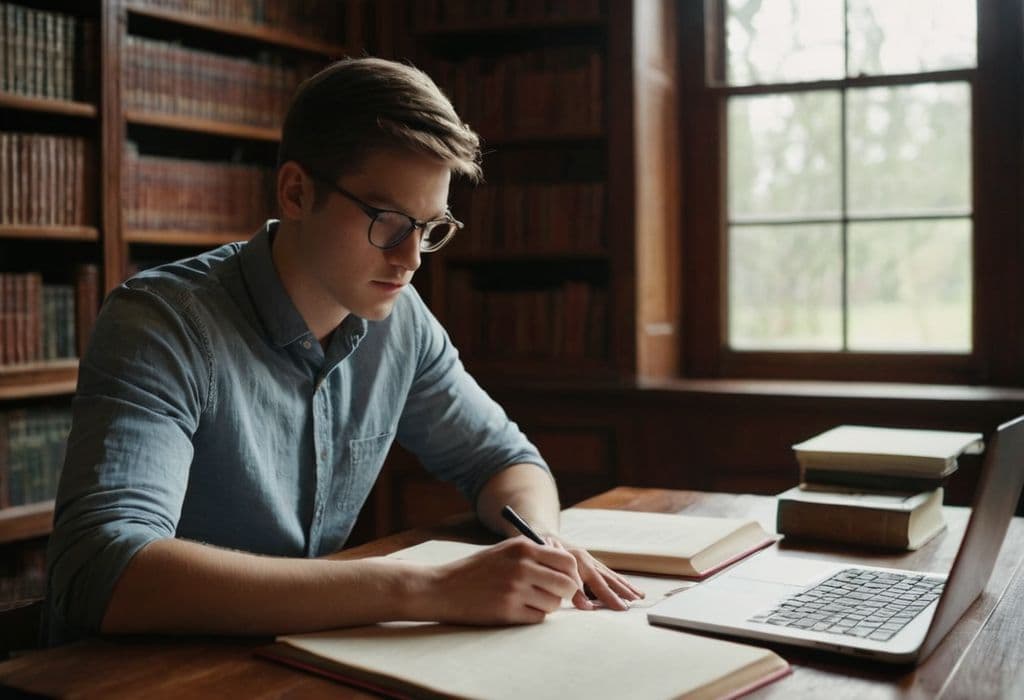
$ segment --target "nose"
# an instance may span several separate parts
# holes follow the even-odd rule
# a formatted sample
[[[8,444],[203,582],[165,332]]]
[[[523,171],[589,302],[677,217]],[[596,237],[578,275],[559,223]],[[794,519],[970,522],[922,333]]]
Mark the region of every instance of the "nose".
[[[399,245],[384,251],[386,258],[390,264],[400,267],[410,272],[415,272],[421,265],[420,243],[422,234],[422,228],[415,228]]]

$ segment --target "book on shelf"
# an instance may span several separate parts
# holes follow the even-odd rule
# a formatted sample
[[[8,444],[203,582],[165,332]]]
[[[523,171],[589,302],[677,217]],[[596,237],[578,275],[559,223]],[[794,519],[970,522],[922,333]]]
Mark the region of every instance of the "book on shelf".
[[[140,155],[135,145],[129,143],[126,149],[123,205],[126,226],[131,229],[158,230],[169,229],[243,234],[246,238],[272,214],[274,171],[270,168],[239,163],[218,162]]]
[[[482,135],[486,143],[509,139],[599,135],[604,123],[603,88],[603,56],[595,47],[569,46],[539,50],[528,50],[503,55],[497,58],[472,56],[458,62],[433,58],[422,66],[449,95],[461,118],[471,125],[487,125]]]
[[[141,8],[151,8],[235,23],[264,26],[308,37],[316,37],[325,41],[337,41],[343,35],[344,5],[336,0],[253,0],[222,2],[211,2],[207,0],[132,0],[131,6]]]
[[[0,169],[5,175],[0,181],[0,224],[46,226],[86,226],[95,222],[95,206],[89,192],[89,183],[96,177],[93,151],[85,138],[59,135],[12,132],[0,132]]]
[[[504,0],[476,0],[469,2],[462,0],[427,0],[414,4],[416,25],[423,29],[443,29],[449,25],[482,24],[493,23],[497,26],[504,26],[511,22],[543,21],[548,20],[595,20],[601,17],[601,0],[571,0],[563,2],[508,2]]]
[[[275,62],[263,62],[226,56],[181,46],[164,41],[129,35],[125,39],[123,70],[125,109],[145,112],[197,118],[269,128],[279,128],[293,91],[302,77],[313,72],[318,64],[304,63],[300,66],[288,66]]]
[[[583,508],[571,508],[562,512],[560,532],[565,541],[586,549],[596,558],[612,569],[671,575],[692,578],[703,578],[775,541],[757,521],[745,519]]]
[[[801,482],[859,486],[867,488],[885,488],[905,490],[920,490],[941,485],[941,481],[956,471],[960,454],[978,454],[984,449],[983,436],[979,433],[931,430],[901,429],[851,425],[841,425],[793,446],[801,471]]]
[[[707,638],[649,625],[641,609],[625,611],[580,611],[567,602],[540,624],[484,627],[430,623],[396,622],[309,634],[280,636],[273,646],[259,650],[258,654],[392,697],[457,698],[673,697],[696,698],[734,697],[782,677],[790,671],[787,663],[772,651],[737,643]],[[480,547],[448,542],[432,541],[389,555],[440,565]]]
[[[70,408],[33,408],[9,411],[0,413],[0,507],[9,507],[50,500],[55,497],[60,470],[63,464],[65,445],[71,426]]]
[[[98,72],[97,24],[95,20],[47,10],[26,7],[15,3],[0,3],[0,91],[24,96],[65,100],[92,101],[95,97],[95,76]]]
[[[74,267],[74,284],[44,284],[42,276],[39,272],[17,273],[0,273],[0,366],[13,366],[76,357],[89,335],[98,312],[100,280],[98,267],[93,264],[81,264]]]
[[[803,484],[778,494],[776,531],[790,537],[899,550],[916,550],[929,541],[946,527],[942,509],[944,492],[942,488],[919,492],[865,491],[850,487]]]

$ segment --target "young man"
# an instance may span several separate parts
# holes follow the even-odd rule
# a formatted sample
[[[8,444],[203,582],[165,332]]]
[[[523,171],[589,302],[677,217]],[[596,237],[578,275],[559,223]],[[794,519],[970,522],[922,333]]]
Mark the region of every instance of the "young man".
[[[444,331],[409,284],[424,252],[438,250],[461,226],[447,209],[451,173],[479,179],[479,141],[428,77],[413,68],[373,58],[337,62],[301,85],[286,117],[280,149],[276,191],[281,220],[268,222],[248,243],[234,244],[138,275],[113,292],[105,304],[82,366],[48,556],[49,632],[54,642],[94,633],[280,634],[399,619],[483,624],[539,622],[567,596],[580,608],[594,607],[581,592],[585,584],[608,607],[622,609],[641,593],[587,554],[558,542],[558,497],[549,470],[533,445],[465,372]],[[517,536],[472,557],[444,566],[424,566],[378,558],[341,562],[317,558],[341,549],[395,438],[416,454],[434,475],[457,484],[487,526],[510,537],[517,534],[498,514],[509,503],[549,539],[545,547]]]

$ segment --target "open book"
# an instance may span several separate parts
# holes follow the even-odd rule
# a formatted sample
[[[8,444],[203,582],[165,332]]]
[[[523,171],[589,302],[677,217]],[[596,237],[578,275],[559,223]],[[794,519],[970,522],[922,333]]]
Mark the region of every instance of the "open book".
[[[703,578],[740,558],[772,543],[774,539],[754,520],[602,509],[572,508],[563,511],[561,521],[561,536],[566,541],[589,550],[593,556],[613,569],[699,578]]]
[[[538,625],[482,627],[410,622],[390,623],[310,634],[279,637],[276,644],[259,652],[265,656],[390,696],[428,698],[546,699],[652,697],[718,698],[735,697],[788,674],[790,666],[772,651],[737,643],[702,637],[649,625],[641,612],[579,611],[567,604]],[[390,556],[428,563],[443,563],[478,550],[478,546],[433,540]]]

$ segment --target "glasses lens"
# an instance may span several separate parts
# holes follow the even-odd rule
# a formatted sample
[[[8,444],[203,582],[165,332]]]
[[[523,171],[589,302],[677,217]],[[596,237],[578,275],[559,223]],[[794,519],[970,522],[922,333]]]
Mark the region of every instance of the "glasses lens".
[[[408,218],[396,212],[383,211],[377,214],[370,228],[370,241],[377,247],[386,249],[394,247],[401,243],[411,230],[412,226]]]
[[[445,221],[432,224],[428,224],[420,241],[420,249],[424,252],[430,252],[438,250],[448,242],[455,232],[456,228],[454,223]]]

